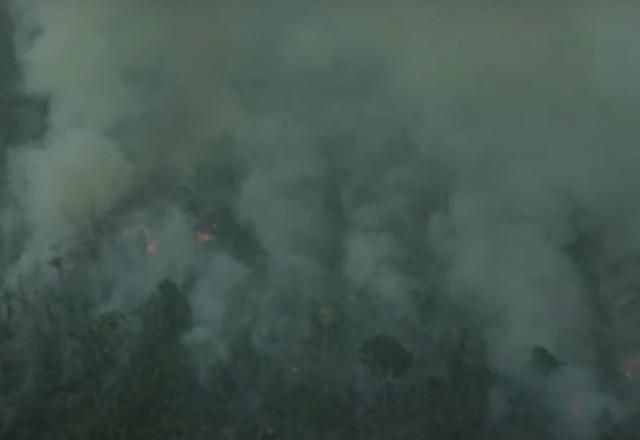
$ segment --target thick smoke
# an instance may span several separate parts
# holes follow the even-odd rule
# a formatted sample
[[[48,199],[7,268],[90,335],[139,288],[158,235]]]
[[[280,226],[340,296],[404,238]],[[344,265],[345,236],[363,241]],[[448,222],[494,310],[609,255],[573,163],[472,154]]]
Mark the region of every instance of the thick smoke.
[[[41,131],[32,140],[10,139],[3,202],[5,282],[13,287],[27,278],[40,290],[60,281],[48,263],[54,256],[72,254],[80,241],[98,242],[98,255],[82,281],[102,288],[91,299],[96,310],[132,309],[150,287],[167,276],[189,286],[195,321],[184,341],[202,370],[227,355],[234,328],[251,324],[250,341],[270,353],[297,352],[313,332],[307,317],[318,304],[340,303],[353,347],[373,331],[394,333],[421,352],[428,352],[436,329],[460,318],[481,333],[492,370],[516,382],[535,383],[527,371],[532,347],[544,347],[572,366],[536,391],[560,419],[558,428],[584,439],[593,435],[596,415],[606,408],[622,418],[626,405],[600,386],[601,350],[608,348],[615,364],[638,349],[637,325],[629,310],[636,300],[633,257],[639,253],[640,209],[635,190],[640,181],[635,109],[639,101],[640,58],[634,43],[640,10],[635,6],[566,1],[514,2],[330,1],[315,5],[308,2],[110,0],[13,0],[20,95],[47,103]],[[218,226],[212,251],[203,251],[191,237],[202,217]],[[158,247],[152,259],[127,247],[129,234],[134,242],[149,233]],[[418,311],[427,298],[436,298],[430,324],[421,323]],[[594,297],[610,308],[609,324],[602,324]],[[573,411],[561,403],[576,398],[584,408]],[[115,224],[115,231],[102,232],[98,225]]]

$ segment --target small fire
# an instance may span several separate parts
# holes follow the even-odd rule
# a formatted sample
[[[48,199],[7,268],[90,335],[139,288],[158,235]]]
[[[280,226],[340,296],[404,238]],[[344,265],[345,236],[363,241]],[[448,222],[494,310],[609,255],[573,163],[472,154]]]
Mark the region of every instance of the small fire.
[[[147,227],[143,225],[141,228],[144,236],[145,242],[145,250],[147,254],[152,255],[157,253],[157,245],[156,241],[152,238],[150,233]]]
[[[196,240],[200,243],[205,244],[216,239],[216,237],[212,232],[200,230],[196,232]]]
[[[636,358],[625,361],[620,367],[620,373],[628,379],[633,379],[640,376],[640,358]]]
[[[149,240],[146,242],[145,249],[147,253],[147,254],[152,255],[156,253],[157,251],[157,245],[155,241],[153,240]]]
[[[140,225],[138,230],[141,231],[144,239],[144,246],[145,252],[149,255],[155,255],[158,251],[158,245],[156,240],[152,236],[148,228],[144,225]],[[201,244],[206,244],[217,239],[216,235],[209,229],[196,230],[195,237],[196,241]]]

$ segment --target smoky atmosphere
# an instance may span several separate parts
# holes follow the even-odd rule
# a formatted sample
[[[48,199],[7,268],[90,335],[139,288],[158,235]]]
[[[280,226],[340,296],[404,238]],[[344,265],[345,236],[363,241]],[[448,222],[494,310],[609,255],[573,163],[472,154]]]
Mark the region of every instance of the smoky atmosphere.
[[[320,2],[292,0],[0,0],[0,439],[13,440],[640,440],[640,195],[640,5],[630,1],[327,0]]]

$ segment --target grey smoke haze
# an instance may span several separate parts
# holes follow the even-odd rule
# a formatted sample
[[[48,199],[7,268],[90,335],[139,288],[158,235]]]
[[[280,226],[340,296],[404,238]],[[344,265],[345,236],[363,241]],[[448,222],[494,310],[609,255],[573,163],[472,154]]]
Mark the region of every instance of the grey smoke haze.
[[[124,307],[137,290],[169,275],[184,281],[194,276],[195,327],[185,342],[204,363],[223,355],[237,289],[249,289],[250,307],[259,310],[254,340],[274,351],[286,349],[273,341],[304,339],[307,329],[300,315],[327,295],[347,296],[354,343],[375,324],[423,345],[414,303],[431,285],[479,322],[487,342],[492,366],[507,375],[522,376],[532,346],[545,346],[579,370],[548,394],[585,395],[592,414],[611,403],[595,387],[594,319],[581,269],[567,250],[583,230],[598,231],[603,241],[596,262],[610,278],[602,294],[619,315],[606,342],[624,351],[637,344],[638,323],[623,312],[633,297],[633,267],[612,275],[606,270],[640,251],[640,206],[635,191],[640,183],[636,106],[640,103],[640,55],[636,44],[640,6],[587,1],[523,2],[326,1],[316,4],[287,1],[270,2],[111,0],[13,0],[21,93],[48,102],[43,134],[32,142],[11,145],[7,151],[3,242],[18,246],[17,257],[7,251],[7,281],[35,270],[53,255],[52,247],[92,234],[92,224],[134,199],[144,220],[129,213],[122,218],[128,229],[145,222],[159,243],[158,257],[150,264],[144,254],[125,256],[118,248],[102,250],[94,280],[111,279],[112,287],[99,307]],[[247,262],[223,248],[203,257],[189,239],[191,221],[180,205],[163,208],[157,216],[144,214],[146,204],[166,188],[189,187],[215,211],[218,204],[229,207],[232,216],[261,251]],[[566,429],[588,439],[592,418],[566,415]],[[357,309],[364,294],[375,310]],[[117,279],[123,265],[127,267],[126,279]]]

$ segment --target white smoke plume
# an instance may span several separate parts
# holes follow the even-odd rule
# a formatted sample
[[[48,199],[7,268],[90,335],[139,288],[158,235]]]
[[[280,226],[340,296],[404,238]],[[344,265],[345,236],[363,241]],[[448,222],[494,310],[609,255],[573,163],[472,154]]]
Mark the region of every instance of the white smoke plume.
[[[505,2],[331,1],[316,5],[283,0],[267,5],[257,1],[13,0],[22,94],[47,101],[44,133],[36,141],[9,147],[5,191],[13,199],[5,206],[6,242],[19,233],[23,243],[7,274],[28,273],[54,255],[53,246],[90,234],[94,225],[134,199],[147,201],[165,190],[189,185],[208,204],[223,203],[259,251],[250,261],[222,252],[204,258],[189,240],[192,225],[183,207],[173,207],[146,221],[160,248],[147,278],[140,280],[133,274],[115,283],[109,295],[111,307],[126,303],[129,291],[170,275],[182,281],[195,277],[192,299],[197,310],[194,328],[185,342],[205,360],[224,356],[225,322],[238,289],[252,289],[252,307],[259,311],[254,340],[277,351],[284,336],[301,342],[311,331],[300,316],[331,291],[345,297],[353,320],[354,341],[373,323],[420,343],[415,301],[427,285],[437,285],[446,299],[469,313],[482,329],[492,367],[509,377],[522,377],[532,347],[543,346],[579,370],[545,397],[583,393],[588,408],[617,407],[587,371],[598,370],[589,282],[569,249],[587,233],[595,230],[601,245],[594,260],[602,281],[597,295],[614,308],[607,341],[623,354],[637,346],[637,324],[621,310],[638,295],[627,275],[610,269],[638,253],[640,154],[635,126],[640,60],[635,43],[639,7],[570,1],[509,4]],[[563,413],[563,428],[586,440],[594,432],[587,420]],[[117,278],[119,253],[102,252],[102,277]],[[358,313],[363,294],[372,309]],[[134,273],[147,264],[132,257]],[[262,277],[262,285],[251,286],[251,277]]]

